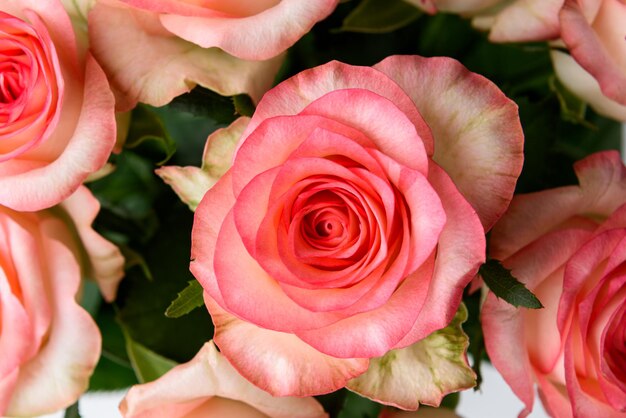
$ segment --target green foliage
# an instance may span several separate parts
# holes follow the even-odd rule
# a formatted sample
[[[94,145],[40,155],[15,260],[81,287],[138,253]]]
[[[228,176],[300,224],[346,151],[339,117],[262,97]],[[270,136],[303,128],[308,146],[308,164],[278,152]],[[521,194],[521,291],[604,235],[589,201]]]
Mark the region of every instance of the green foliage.
[[[255,106],[251,99],[248,95],[243,94],[237,95],[232,97],[233,104],[236,112],[238,115],[251,117],[255,110]]]
[[[81,416],[79,410],[79,403],[78,401],[66,409],[64,414],[64,418],[81,418]]]
[[[139,382],[146,383],[155,380],[177,365],[177,363],[162,356],[156,353],[137,342],[132,339],[128,333],[122,328],[126,342],[126,349],[130,362]]]
[[[153,155],[157,155],[157,165],[163,165],[173,156],[176,151],[176,144],[165,129],[163,124],[156,114],[146,106],[140,105],[133,110],[128,135],[124,146],[129,149],[143,148],[147,154]]]
[[[165,313],[168,318],[178,318],[186,314],[199,307],[204,305],[203,294],[203,289],[199,282],[193,280],[188,282],[188,285],[180,292],[178,294],[177,298],[170,304]]]
[[[524,307],[532,309],[539,309],[544,307],[536,296],[512,275],[510,270],[506,269],[498,260],[491,259],[481,266],[479,273],[488,287],[497,297],[502,299],[516,307]]]
[[[344,19],[340,31],[370,33],[385,33],[394,31],[407,25],[416,20],[422,15],[421,11],[402,0],[362,0],[360,4]]]
[[[352,392],[348,392],[344,400],[343,407],[337,418],[377,418],[382,407],[380,404],[358,395]]]

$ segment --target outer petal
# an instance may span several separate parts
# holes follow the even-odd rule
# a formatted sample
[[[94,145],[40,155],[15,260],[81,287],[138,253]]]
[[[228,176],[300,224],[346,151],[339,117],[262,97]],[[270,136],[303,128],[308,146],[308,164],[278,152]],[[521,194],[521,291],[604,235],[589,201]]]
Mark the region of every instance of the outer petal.
[[[594,154],[578,162],[574,166],[580,186],[570,186],[517,196],[509,208],[507,213],[494,229],[490,247],[492,257],[503,260],[547,232],[557,228],[568,219],[576,215],[592,215],[602,217],[607,217],[626,200],[626,170],[617,151],[609,151]]]
[[[240,401],[249,405],[271,418],[322,418],[327,417],[319,403],[312,398],[276,398],[256,387],[242,377],[217,350],[212,341],[205,344],[195,357],[189,362],[176,367],[157,380],[149,383],[132,387],[119,407],[125,418],[184,418],[195,403],[201,403],[213,397],[218,397]]]
[[[27,162],[23,165],[29,169],[0,177],[0,203],[16,210],[33,211],[50,207],[72,194],[87,176],[101,168],[105,163],[115,143],[116,135],[116,127],[114,113],[114,100],[104,73],[92,57],[88,55],[86,63],[85,86],[82,109],[72,137],[60,156],[48,165]]]
[[[476,274],[480,265],[485,261],[485,244],[483,230],[475,211],[461,195],[447,175],[436,164],[431,163],[430,167],[429,180],[439,195],[448,220],[441,234],[439,240],[435,265],[435,270],[429,284],[428,293],[419,315],[411,331],[401,340],[396,344],[395,348],[401,348],[410,345],[437,330],[445,327],[453,318],[461,301],[463,290]]]
[[[470,341],[461,328],[461,323],[467,319],[467,310],[463,305],[457,316],[449,326],[436,332],[408,347],[391,351],[382,357],[371,361],[370,367],[366,373],[350,381],[347,386],[351,390],[382,403],[410,410],[416,410],[420,403],[437,407],[446,394],[476,386],[476,375],[467,363],[466,351]]]
[[[604,95],[618,103],[626,106],[626,46],[624,42],[626,35],[626,25],[624,21],[626,17],[626,6],[622,1],[604,0],[594,23],[598,27],[594,30],[585,16],[577,0],[566,0],[560,13],[561,29],[561,37],[567,46],[571,54],[580,65],[597,80]],[[614,25],[622,29],[608,29],[603,27]],[[606,32],[601,34],[600,30]],[[602,36],[608,39],[600,38]]]
[[[558,15],[564,0],[515,0],[508,6],[497,13],[493,22],[489,36],[489,39],[494,42],[510,42],[541,41],[558,38],[560,29]]]
[[[216,48],[204,49],[173,36],[162,27],[156,14],[135,9],[116,3],[102,1],[97,3],[89,16],[90,39],[92,51],[105,70],[113,86],[117,90],[118,110],[129,110],[139,101],[156,106],[166,105],[175,97],[189,91],[198,84],[226,96],[247,93],[256,101],[270,87],[283,59],[279,56],[267,61],[252,62],[235,58]]]
[[[188,205],[194,212],[204,195],[226,172],[232,166],[232,162],[237,145],[250,119],[246,117],[240,117],[228,127],[219,129],[209,135],[205,146],[201,168],[190,166],[186,167],[168,166],[154,170],[165,182],[172,187],[182,201]]]
[[[299,339],[295,335],[264,329],[238,319],[222,309],[217,303],[205,293],[205,301],[215,325],[215,341],[221,351],[244,377],[257,386],[275,396],[307,396],[332,392],[345,386],[348,380],[361,374],[368,368],[369,359],[338,359],[321,353]]]
[[[383,74],[370,67],[353,66],[334,61],[302,72],[278,85],[268,92],[259,104],[242,138],[246,138],[265,120],[272,117],[298,114],[314,101],[335,90],[352,89],[359,89],[368,90],[389,100],[404,113],[414,125],[425,146],[428,156],[433,154],[433,139],[429,128],[410,98],[399,86]]]
[[[49,413],[71,405],[87,387],[89,378],[98,360],[100,353],[101,338],[97,327],[90,315],[74,301],[80,281],[80,271],[73,255],[68,248],[55,239],[45,238],[45,255],[52,277],[50,289],[53,294],[53,321],[48,339],[35,358],[21,367],[14,394],[7,412],[8,416],[29,416]],[[45,228],[57,229],[60,221],[51,219],[41,226]]]
[[[597,80],[590,74],[570,55],[554,49],[551,53],[551,57],[555,71],[559,79],[566,87],[580,98],[589,103],[594,110],[598,113],[617,120],[626,121],[626,106],[620,104],[604,95]]]
[[[378,63],[375,67],[396,81],[411,98],[430,127],[435,139],[435,153],[433,158],[452,178],[460,191],[476,210],[486,231],[490,229],[508,207],[523,163],[523,134],[515,103],[508,99],[493,83],[481,76],[470,72],[457,61],[449,58],[425,58],[414,56],[392,56]]]
[[[240,18],[183,16],[174,14],[163,14],[160,18],[165,28],[182,38],[206,48],[217,47],[237,57],[250,60],[266,60],[278,55],[291,46],[312,28],[315,23],[323,19],[331,13],[338,4],[338,0],[319,0],[315,1],[301,0],[281,0],[274,6],[256,15]]]
[[[87,275],[96,281],[106,301],[110,302],[115,299],[118,285],[124,274],[124,259],[119,249],[113,244],[104,238],[93,229],[92,225],[100,209],[100,204],[86,187],[81,186],[76,192],[62,203],[61,207],[67,211],[75,228],[87,256]]]

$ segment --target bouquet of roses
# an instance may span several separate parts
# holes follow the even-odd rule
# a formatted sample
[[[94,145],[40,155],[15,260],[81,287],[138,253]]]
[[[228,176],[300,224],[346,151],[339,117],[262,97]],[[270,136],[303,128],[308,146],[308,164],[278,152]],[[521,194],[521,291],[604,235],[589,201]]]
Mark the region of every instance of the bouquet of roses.
[[[66,409],[65,417],[79,417],[79,399],[85,391],[128,390],[118,410],[123,417],[349,418],[453,417],[459,391],[481,386],[480,363],[489,359],[524,405],[520,418],[532,412],[537,391],[551,417],[626,417],[626,169],[619,156],[621,124],[626,118],[626,2],[620,0],[145,0],[0,0],[0,417],[31,417]]]

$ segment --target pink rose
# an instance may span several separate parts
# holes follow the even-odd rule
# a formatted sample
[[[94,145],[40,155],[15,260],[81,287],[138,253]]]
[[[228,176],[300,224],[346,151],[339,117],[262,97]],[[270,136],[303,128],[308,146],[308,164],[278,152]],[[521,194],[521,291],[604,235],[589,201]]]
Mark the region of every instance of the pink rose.
[[[217,350],[212,341],[206,344],[190,362],[175,367],[156,381],[132,387],[120,405],[120,409],[124,418],[196,418],[213,417],[254,418],[328,418],[322,407],[314,398],[276,398],[254,386],[240,375]]]
[[[113,98],[103,71],[87,51],[85,43],[77,39],[70,20],[60,1],[20,0],[0,0],[0,155],[0,204],[18,210],[38,210],[55,205],[75,191],[86,177],[104,165],[115,143],[116,135]]]
[[[62,205],[53,209],[34,213],[21,213],[0,206],[0,359],[0,416],[34,416],[53,412],[69,406],[85,391],[100,354],[101,337],[97,326],[89,314],[77,302],[80,292],[81,274],[91,275],[105,280],[101,283],[110,296],[114,295],[113,281],[119,281],[122,272],[123,260],[117,248],[96,234],[86,222],[98,209],[98,203],[86,188],[80,188]],[[82,247],[76,236],[93,239]],[[79,206],[81,213],[77,219],[74,215]],[[86,252],[87,258],[81,259]]]
[[[574,165],[581,184],[517,196],[513,201],[509,210],[493,230],[490,247],[492,257],[503,260],[517,278],[539,297],[545,308],[538,310],[517,309],[489,294],[482,310],[482,322],[487,350],[494,365],[526,406],[520,417],[526,416],[533,408],[535,382],[539,387],[541,398],[550,414],[556,417],[626,417],[626,379],[624,333],[626,322],[626,282],[624,272],[626,257],[626,171],[617,152],[604,152],[590,156]]]
[[[118,108],[127,110],[139,101],[158,106],[166,104],[174,97],[190,90],[198,84],[224,95],[248,93],[256,102],[270,86],[282,62],[282,53],[311,29],[314,24],[329,15],[337,5],[338,0],[265,0],[237,2],[214,0],[200,2],[191,0],[99,0],[89,17],[90,37],[94,53],[105,69],[118,93]]]
[[[559,15],[561,26],[561,38],[570,55],[556,50],[551,53],[556,73],[561,81],[573,92],[592,106],[598,113],[626,122],[626,2],[622,0],[567,0]]]
[[[522,133],[515,106],[490,81],[470,72],[453,59],[394,55],[371,68],[333,62],[303,72],[271,89],[263,98],[251,120],[240,120],[223,134],[241,133],[232,165],[206,194],[196,210],[192,239],[192,271],[205,290],[205,300],[215,324],[215,343],[244,378],[275,395],[306,396],[334,391],[366,371],[371,359],[410,345],[447,325],[458,309],[463,289],[484,260],[484,234],[506,209],[522,164]],[[418,407],[404,399],[381,399],[389,403]],[[392,391],[397,397],[408,396],[405,390]],[[223,150],[217,142],[211,148]]]

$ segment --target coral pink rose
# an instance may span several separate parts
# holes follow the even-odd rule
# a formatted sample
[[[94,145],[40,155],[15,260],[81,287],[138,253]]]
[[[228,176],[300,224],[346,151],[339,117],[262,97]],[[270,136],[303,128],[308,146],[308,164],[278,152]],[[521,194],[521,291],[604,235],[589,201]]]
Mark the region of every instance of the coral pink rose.
[[[626,2],[622,0],[567,0],[560,13],[561,38],[570,55],[556,50],[552,52],[553,63],[559,79],[573,92],[588,103],[599,113],[626,122]]]
[[[256,102],[271,85],[282,62],[282,53],[311,29],[314,24],[329,15],[337,5],[338,0],[277,0],[233,1],[213,0],[200,2],[196,0],[107,0],[98,2],[89,17],[90,37],[94,53],[107,72],[118,93],[118,108],[127,110],[139,101],[158,106],[168,103],[172,98],[189,90],[198,84],[224,95],[248,93]]]
[[[0,206],[0,359],[0,415],[13,417],[34,416],[53,412],[74,403],[87,387],[89,378],[99,360],[101,339],[98,328],[92,318],[76,301],[80,294],[81,273],[106,278],[103,284],[111,297],[114,293],[112,277],[122,273],[123,259],[115,247],[97,235],[86,222],[98,208],[98,203],[85,188],[81,188],[58,208],[34,213],[21,213]],[[82,248],[77,236],[93,239]],[[78,206],[82,212],[77,220],[73,216]],[[86,260],[81,260],[85,252],[88,256]]]
[[[88,175],[104,165],[115,143],[116,135],[113,98],[103,71],[87,51],[85,42],[77,39],[69,17],[58,0],[0,0],[0,204],[18,210],[38,210],[53,206],[74,192]]]
[[[190,362],[177,366],[155,381],[132,387],[120,405],[120,409],[124,418],[193,418],[216,417],[251,418],[328,418],[322,407],[314,398],[276,398],[254,386],[240,375],[217,350],[213,342],[208,342]]]
[[[489,293],[481,314],[487,350],[494,365],[526,406],[520,417],[526,416],[533,406],[535,382],[539,387],[541,398],[550,414],[556,417],[626,417],[626,368],[625,359],[626,295],[626,204],[626,170],[617,151],[594,154],[575,165],[581,186],[571,186],[518,196],[513,201],[509,211],[493,229],[490,247],[492,257],[504,260],[504,265],[512,269],[513,274],[538,296],[545,308],[540,310],[517,309]]]
[[[366,371],[371,360],[393,349],[407,347],[448,324],[458,309],[463,289],[484,260],[484,234],[506,209],[522,164],[522,133],[515,106],[490,81],[470,72],[453,59],[394,55],[371,68],[333,62],[303,72],[272,89],[262,98],[251,121],[241,120],[226,135],[241,131],[232,166],[206,194],[197,208],[192,235],[192,271],[205,290],[205,300],[215,324],[215,342],[241,375],[274,395],[306,396],[334,391]],[[401,399],[379,399],[384,402],[406,406]]]

